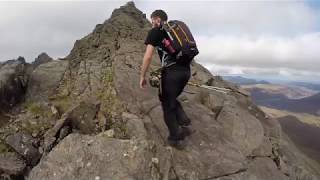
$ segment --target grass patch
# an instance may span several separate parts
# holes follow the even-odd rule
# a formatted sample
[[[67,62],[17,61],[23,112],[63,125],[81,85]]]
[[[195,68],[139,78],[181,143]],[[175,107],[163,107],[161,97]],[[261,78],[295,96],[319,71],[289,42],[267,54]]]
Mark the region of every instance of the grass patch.
[[[70,96],[66,95],[56,95],[58,96],[54,96],[49,98],[52,104],[56,107],[57,107],[58,111],[62,114],[68,110],[74,103],[72,103],[72,98]]]
[[[0,155],[2,153],[13,152],[13,151],[1,138],[0,140]]]

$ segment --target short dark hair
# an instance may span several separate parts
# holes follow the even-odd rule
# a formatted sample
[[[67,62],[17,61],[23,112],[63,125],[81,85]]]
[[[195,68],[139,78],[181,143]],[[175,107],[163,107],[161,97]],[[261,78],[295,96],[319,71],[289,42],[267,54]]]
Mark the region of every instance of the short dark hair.
[[[159,17],[162,21],[167,21],[168,17],[165,11],[164,11],[160,9],[157,10],[156,10],[151,14],[151,18],[155,17]]]

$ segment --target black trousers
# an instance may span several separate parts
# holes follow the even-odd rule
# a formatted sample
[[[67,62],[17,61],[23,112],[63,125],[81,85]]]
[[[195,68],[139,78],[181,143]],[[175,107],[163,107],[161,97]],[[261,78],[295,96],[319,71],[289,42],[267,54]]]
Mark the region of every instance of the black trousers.
[[[169,132],[169,137],[173,139],[178,136],[179,131],[180,127],[178,126],[184,125],[190,123],[190,121],[177,98],[182,92],[184,88],[189,80],[191,75],[190,66],[184,66],[176,64],[163,68],[161,72],[161,84],[159,90],[159,99],[161,102],[162,107],[164,116],[164,120],[168,128]]]

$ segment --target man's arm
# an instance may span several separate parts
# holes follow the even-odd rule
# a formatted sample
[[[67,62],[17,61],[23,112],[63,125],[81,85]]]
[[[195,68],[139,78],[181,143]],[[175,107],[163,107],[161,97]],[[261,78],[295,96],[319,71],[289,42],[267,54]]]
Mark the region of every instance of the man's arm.
[[[154,49],[154,46],[150,44],[148,44],[146,48],[146,50],[144,56],[142,65],[141,70],[141,77],[145,77],[146,75],[146,73],[151,62]]]
[[[150,44],[148,44],[146,48],[141,69],[140,80],[140,87],[143,88],[145,87],[146,83],[145,77],[148,69],[151,62],[154,49],[154,46]]]

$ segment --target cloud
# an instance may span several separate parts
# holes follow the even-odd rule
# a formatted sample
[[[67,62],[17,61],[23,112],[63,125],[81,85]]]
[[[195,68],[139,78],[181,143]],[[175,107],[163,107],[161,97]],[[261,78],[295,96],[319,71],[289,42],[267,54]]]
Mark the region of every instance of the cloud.
[[[244,77],[260,79],[269,80],[271,79],[276,80],[287,80],[298,81],[317,82],[319,83],[320,76],[320,72],[314,72],[299,70],[295,70],[284,68],[278,67],[280,68],[261,68],[251,67],[231,66],[223,65],[207,64],[203,64],[206,68],[210,70],[214,75],[227,76],[231,75],[235,76],[239,76],[239,75]]]
[[[183,3],[176,1],[137,1],[137,6],[140,6],[149,16],[154,9],[164,9],[167,13],[170,19],[181,19],[188,23],[191,29],[198,34],[205,34],[210,36],[218,34],[223,34],[240,35],[247,34],[251,35],[274,34],[286,36],[300,34],[300,33],[311,32],[317,27],[320,19],[318,11],[312,8],[306,3],[302,1],[285,1],[281,2],[277,1],[200,1],[183,1]]]
[[[250,36],[228,36],[220,35],[211,37],[201,36],[196,37],[200,53],[198,59],[204,63],[210,63],[224,65],[249,67],[272,68],[286,67],[290,69],[301,70],[318,71],[320,66],[320,53],[318,53],[320,46],[320,32],[291,37],[263,36],[253,38]]]
[[[51,56],[55,58],[66,56],[70,51],[75,41],[92,32],[96,24],[103,22],[110,17],[112,10],[119,7],[127,1],[112,1],[104,2],[100,1],[90,2],[85,2],[0,2],[0,61],[16,58],[18,56],[24,56],[29,61],[33,61],[35,57],[42,52],[46,52]]]

